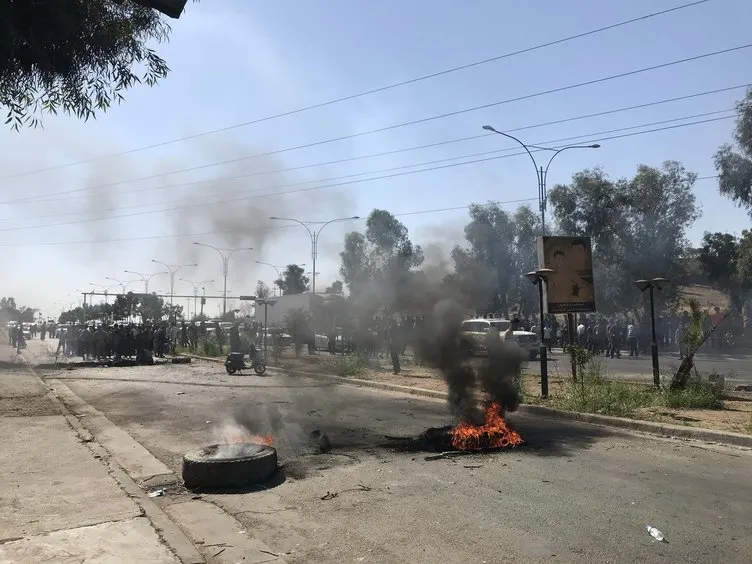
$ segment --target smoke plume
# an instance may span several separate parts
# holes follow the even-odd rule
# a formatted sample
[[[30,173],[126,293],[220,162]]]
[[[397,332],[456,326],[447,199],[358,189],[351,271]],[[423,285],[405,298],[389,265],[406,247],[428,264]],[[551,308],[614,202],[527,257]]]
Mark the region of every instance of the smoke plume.
[[[416,354],[429,365],[439,369],[446,381],[449,389],[448,401],[453,414],[463,420],[475,424],[482,424],[484,416],[476,396],[477,387],[486,394],[487,399],[498,404],[504,412],[515,410],[519,406],[518,380],[522,364],[526,358],[521,349],[516,343],[502,342],[500,338],[489,339],[489,356],[473,363],[463,351],[460,342],[461,324],[464,318],[464,310],[456,300],[450,298],[438,301],[425,321],[424,328],[416,342]]]

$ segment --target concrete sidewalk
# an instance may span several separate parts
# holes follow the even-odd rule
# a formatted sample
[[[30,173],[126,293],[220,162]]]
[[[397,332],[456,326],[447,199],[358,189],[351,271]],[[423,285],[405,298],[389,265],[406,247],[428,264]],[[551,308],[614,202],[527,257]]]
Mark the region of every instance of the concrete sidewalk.
[[[0,563],[39,562],[138,562],[175,563],[180,561],[163,542],[142,509],[122,488],[70,425],[59,404],[6,342],[0,343],[0,436],[2,440],[0,451]]]

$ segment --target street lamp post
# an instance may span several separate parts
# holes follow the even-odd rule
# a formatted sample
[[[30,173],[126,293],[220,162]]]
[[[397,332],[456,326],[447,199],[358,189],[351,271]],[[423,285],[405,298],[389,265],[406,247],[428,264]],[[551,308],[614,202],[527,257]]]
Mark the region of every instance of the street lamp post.
[[[195,283],[191,281],[186,279],[180,278],[180,280],[189,284],[193,287],[194,291],[194,316],[198,315],[197,314],[197,305],[199,287],[205,290],[204,284],[213,283],[216,281],[214,280],[208,280]]]
[[[277,279],[281,279],[282,275],[280,269],[286,267],[283,265],[275,265],[261,261],[255,261],[256,265],[257,264],[268,266],[272,268],[276,271],[277,275]],[[276,288],[274,284],[272,284],[272,290],[276,295]],[[305,263],[301,263],[296,266],[305,267],[306,265]]]
[[[543,289],[543,285],[554,272],[553,270],[545,268],[540,268],[535,271],[527,273],[526,276],[533,284],[538,286],[539,296],[540,320],[540,346],[539,351],[541,379],[541,398],[548,398],[548,381],[547,358],[547,346],[545,342],[544,308]]]
[[[107,286],[99,284],[93,283],[89,283],[90,286],[94,286],[95,287],[100,288],[104,291],[105,297],[105,303],[108,304],[108,291],[112,288],[116,287],[118,285],[113,285]],[[93,298],[92,300],[92,306],[93,304]]]
[[[121,286],[122,294],[125,295],[127,290],[127,286],[132,283],[137,281],[136,280],[126,281],[124,282],[118,279],[117,279],[110,277],[105,277],[105,279],[115,282],[119,285]]]
[[[321,222],[305,222],[297,219],[271,216],[270,219],[273,220],[292,221],[301,225],[306,229],[310,237],[312,246],[311,254],[312,258],[312,269],[313,273],[312,282],[312,293],[315,294],[316,290],[315,281],[316,283],[316,265],[318,241],[321,231],[328,225],[335,222],[354,220],[360,219],[359,216],[346,217],[333,219],[323,223],[318,230],[309,228],[309,224],[319,223]]]
[[[538,183],[538,191],[539,209],[541,216],[541,221],[542,233],[545,237],[545,214],[547,206],[547,174],[551,163],[558,154],[566,150],[575,149],[596,149],[600,148],[600,144],[582,145],[570,145],[556,149],[531,145],[527,145],[517,138],[509,134],[497,130],[493,127],[489,125],[484,125],[483,129],[503,136],[511,139],[515,141],[525,149],[533,162]],[[529,147],[539,150],[545,150],[554,152],[548,161],[545,167],[539,166]]]
[[[166,271],[148,274],[145,274],[138,272],[128,270],[124,270],[125,273],[133,274],[139,276],[144,283],[144,293],[147,294],[149,293],[149,283],[152,277],[159,275],[168,274],[170,273]]]
[[[222,259],[223,265],[224,288],[223,293],[223,318],[227,311],[227,281],[229,269],[229,261],[232,255],[236,252],[245,250],[246,251],[254,250],[251,248],[220,249],[211,245],[195,242],[194,245],[206,247],[214,250],[218,252]]]
[[[654,300],[654,289],[661,290],[663,286],[667,284],[669,280],[662,278],[654,278],[650,280],[640,279],[633,283],[643,292],[649,289],[649,294],[652,336],[651,334],[651,348],[654,385],[660,388],[660,376],[659,367],[658,348],[656,334]]]
[[[197,264],[171,265],[163,262],[152,259],[152,262],[159,264],[167,269],[170,276],[170,306],[174,305],[173,304],[173,298],[174,292],[175,276],[180,269],[187,267],[195,267],[199,265]]]

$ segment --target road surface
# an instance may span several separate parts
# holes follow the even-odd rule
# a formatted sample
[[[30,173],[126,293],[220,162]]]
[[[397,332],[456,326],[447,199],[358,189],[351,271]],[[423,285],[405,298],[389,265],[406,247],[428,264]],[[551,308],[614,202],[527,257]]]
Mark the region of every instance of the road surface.
[[[451,563],[610,562],[748,562],[752,549],[752,481],[752,455],[749,451],[631,434],[602,427],[513,415],[511,420],[528,443],[518,450],[428,461],[424,452],[405,452],[387,445],[384,435],[416,435],[429,427],[452,423],[445,403],[271,372],[267,377],[227,375],[219,363],[197,362],[192,364],[129,368],[89,368],[39,372],[47,381],[70,390],[99,411],[179,474],[183,452],[217,441],[234,415],[246,420],[256,434],[272,433],[283,467],[279,480],[266,488],[246,493],[203,496],[239,520],[248,531],[291,562]],[[334,448],[331,454],[315,454],[308,434],[316,428],[328,434]],[[656,543],[644,531],[647,523],[664,531],[669,544]],[[163,503],[173,503],[170,492]]]
[[[725,375],[727,390],[739,385],[752,385],[752,356],[739,353],[735,354],[724,354],[718,355],[701,353],[695,356],[695,365],[700,373],[705,374],[715,372]],[[619,358],[611,359],[605,356],[595,357],[603,363],[603,368],[610,377],[640,381],[652,382],[652,359],[649,353],[636,358],[623,355]],[[569,356],[562,353],[560,349],[554,349],[553,353],[549,353],[549,372],[554,375],[558,373],[567,376],[571,373]],[[659,355],[659,366],[662,376],[670,378],[680,362],[677,355],[668,353]],[[528,363],[528,370],[533,373],[539,373],[540,360]]]

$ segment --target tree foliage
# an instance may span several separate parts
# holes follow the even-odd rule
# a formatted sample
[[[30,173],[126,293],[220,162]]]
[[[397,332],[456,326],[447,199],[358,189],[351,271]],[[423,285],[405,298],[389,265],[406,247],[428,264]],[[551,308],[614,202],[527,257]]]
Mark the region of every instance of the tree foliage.
[[[752,271],[752,232],[744,231],[742,237],[738,238],[728,233],[705,233],[698,257],[701,269],[713,286],[729,295],[734,309],[740,311],[745,293],[752,287],[750,275]]]
[[[660,301],[676,301],[678,288],[684,279],[683,268],[689,247],[686,237],[687,230],[700,215],[692,189],[697,175],[688,171],[678,162],[667,160],[660,169],[641,165],[632,179],[610,180],[601,169],[587,170],[575,175],[568,186],[557,186],[548,193],[561,235],[590,236],[592,241],[596,298],[599,309],[607,313],[640,309],[643,300],[633,286],[634,280],[657,277],[671,278],[672,283],[661,295]]]
[[[344,249],[340,254],[341,262],[340,272],[352,298],[364,306],[369,302],[373,309],[386,306],[389,310],[406,306],[410,299],[407,289],[411,287],[411,278],[414,270],[423,263],[423,253],[421,247],[410,240],[407,228],[389,212],[385,210],[374,209],[367,219],[365,233],[351,232],[346,235]]]
[[[255,294],[257,298],[264,299],[271,297],[271,289],[263,280],[258,280],[256,287]]]
[[[524,274],[536,268],[536,236],[540,234],[540,221],[534,212],[527,206],[520,207],[514,214],[506,211],[496,204],[490,203],[485,205],[471,205],[470,210],[470,221],[464,229],[467,247],[457,246],[451,251],[455,266],[454,282],[465,297],[468,305],[482,312],[500,312],[506,316],[510,308],[519,306],[523,311],[534,311],[535,295],[531,284],[524,278]]]
[[[282,274],[282,277],[274,282],[280,289],[283,295],[294,294],[299,294],[307,291],[310,279],[306,276],[302,267],[296,264],[289,264]]]
[[[87,120],[100,111],[106,111],[113,102],[122,102],[124,91],[142,82],[152,87],[169,72],[166,62],[147,45],[167,40],[170,28],[157,11],[130,1],[118,2],[111,0],[0,0],[0,103],[7,111],[6,124],[18,130],[24,124],[36,125],[43,110],[53,113],[61,111]]]
[[[740,206],[745,208],[752,216],[752,89],[748,89],[744,99],[737,103],[738,116],[734,133],[736,148],[730,144],[724,144],[715,155],[715,167],[719,174],[719,190],[721,194],[731,199]]]
[[[325,294],[329,294],[340,295],[344,293],[343,282],[340,280],[335,280],[330,286],[325,289]]]
[[[16,305],[16,301],[14,297],[4,297],[0,299],[0,322],[14,321],[19,322],[33,322],[37,311],[37,309],[23,306],[19,307]]]

